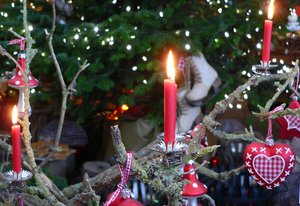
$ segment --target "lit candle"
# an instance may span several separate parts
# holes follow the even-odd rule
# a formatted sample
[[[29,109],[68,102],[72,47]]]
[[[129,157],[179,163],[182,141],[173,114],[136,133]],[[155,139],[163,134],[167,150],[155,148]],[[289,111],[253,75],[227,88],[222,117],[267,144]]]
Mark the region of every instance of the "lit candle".
[[[12,114],[12,124],[13,124],[11,129],[12,145],[12,149],[13,155],[12,153],[13,161],[13,171],[17,174],[22,171],[21,164],[21,146],[20,129],[20,125],[17,124],[18,114],[17,108],[18,107],[14,106]]]
[[[167,64],[167,76],[168,78],[164,80],[164,141],[166,146],[166,150],[168,151],[172,151],[175,140],[176,119],[176,115],[177,93],[177,86],[175,82],[175,69],[173,55],[171,50],[168,55]]]
[[[271,0],[269,5],[268,14],[268,20],[265,20],[264,25],[264,31],[263,46],[262,57],[262,61],[263,65],[268,64],[270,60],[270,51],[271,45],[272,27],[272,23],[273,23],[271,19],[273,18],[274,8],[273,3],[274,5],[274,0]]]
[[[300,16],[300,6],[296,6],[296,7],[295,11],[297,16]],[[300,197],[299,196],[299,198],[300,198]]]

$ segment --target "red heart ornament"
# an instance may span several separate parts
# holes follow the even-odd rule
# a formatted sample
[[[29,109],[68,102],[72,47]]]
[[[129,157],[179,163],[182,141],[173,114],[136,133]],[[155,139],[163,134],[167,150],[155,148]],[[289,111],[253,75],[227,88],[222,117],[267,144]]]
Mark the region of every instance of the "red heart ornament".
[[[286,144],[279,143],[272,146],[267,145],[266,143],[255,142],[250,144],[246,147],[243,157],[246,167],[250,174],[256,181],[259,185],[267,189],[272,189],[279,186],[283,182],[284,182],[287,176],[289,176],[295,164],[296,155],[292,147]]]

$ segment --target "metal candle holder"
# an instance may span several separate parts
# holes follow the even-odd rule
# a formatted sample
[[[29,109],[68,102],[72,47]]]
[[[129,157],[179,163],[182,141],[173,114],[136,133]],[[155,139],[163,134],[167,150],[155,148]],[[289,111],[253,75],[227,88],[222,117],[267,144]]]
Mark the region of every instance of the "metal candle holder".
[[[170,141],[167,146],[163,140],[164,134],[163,132],[162,134],[158,135],[159,142],[150,148],[153,150],[164,154],[164,161],[166,165],[166,166],[171,167],[169,166],[174,166],[182,164],[183,160],[182,158],[185,153],[186,153],[188,149],[188,145],[187,144],[180,141],[184,139],[184,134],[176,134],[176,140],[174,143],[173,147],[172,148],[172,144]]]
[[[31,178],[32,177],[32,173],[31,172],[26,170],[22,170],[18,173],[17,173],[12,170],[10,171],[8,171],[4,173],[2,173],[2,177],[6,180],[10,182],[14,181],[18,182],[22,182],[27,180]]]
[[[264,62],[260,61],[261,63],[262,64],[254,65],[255,70],[254,68],[253,72],[256,74],[261,75],[269,75],[271,74],[270,70],[278,66],[279,65],[275,65],[271,64],[270,60],[269,62]]]

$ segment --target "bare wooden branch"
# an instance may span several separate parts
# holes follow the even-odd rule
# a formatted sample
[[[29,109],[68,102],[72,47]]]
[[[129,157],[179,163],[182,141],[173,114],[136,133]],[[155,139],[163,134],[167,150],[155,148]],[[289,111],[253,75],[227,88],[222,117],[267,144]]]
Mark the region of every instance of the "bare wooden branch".
[[[5,56],[9,59],[15,63],[16,67],[21,68],[21,67],[16,59],[10,54],[9,53],[9,52],[0,45],[0,54],[3,56]]]
[[[229,171],[225,171],[220,173],[218,173],[207,168],[204,166],[200,165],[199,164],[198,169],[199,167],[198,172],[211,178],[220,181],[225,181],[236,175],[237,175],[243,170],[246,168],[245,165],[241,165],[240,167],[233,169]]]
[[[7,30],[17,38],[20,39],[24,39],[26,38],[20,35],[12,29]]]
[[[45,31],[46,33],[46,37],[51,56],[53,60],[58,76],[59,80],[62,90],[62,96],[63,94],[61,106],[60,117],[58,125],[58,127],[55,139],[55,148],[58,148],[61,136],[67,105],[67,99],[70,93],[71,92],[76,91],[75,86],[76,81],[81,72],[85,70],[89,65],[86,60],[84,63],[77,72],[75,76],[73,78],[71,82],[67,87],[63,76],[61,71],[62,71],[54,50],[52,42],[54,31],[55,33],[56,25],[56,13],[55,0],[51,1],[52,9],[52,26],[50,31],[49,33],[46,29]],[[42,165],[45,165],[49,159],[50,158],[46,158],[44,162],[42,162]],[[52,154],[50,151],[49,157],[53,156],[53,151]]]
[[[52,26],[50,32],[49,32],[46,30],[45,30],[47,42],[48,42],[48,48],[49,46],[51,56],[57,72],[58,74],[59,79],[62,89],[66,89],[66,85],[62,74],[60,64],[59,64],[55,54],[55,52],[52,44],[53,34],[55,32],[56,24],[56,14],[55,1],[52,1]]]

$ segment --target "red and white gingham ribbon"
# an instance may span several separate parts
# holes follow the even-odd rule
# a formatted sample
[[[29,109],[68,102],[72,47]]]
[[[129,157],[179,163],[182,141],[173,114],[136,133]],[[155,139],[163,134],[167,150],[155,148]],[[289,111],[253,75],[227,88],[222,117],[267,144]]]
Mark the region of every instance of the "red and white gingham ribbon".
[[[114,192],[110,199],[106,200],[106,201],[103,206],[109,206],[112,202],[116,201],[115,200],[119,195],[122,191],[123,187],[124,188],[128,181],[130,175],[131,169],[132,160],[133,158],[132,153],[128,152],[127,153],[127,157],[126,166],[124,169],[119,163],[118,166],[121,176],[121,181],[117,186],[118,188]]]
[[[21,194],[18,194],[18,200],[19,206],[23,206],[24,204],[23,199]]]
[[[297,93],[296,92],[298,91],[299,87],[299,74],[300,76],[299,72],[299,68],[297,71],[297,78],[295,83],[294,84],[294,91],[291,96],[291,98],[297,97]]]
[[[268,132],[266,138],[266,144],[270,146],[273,146],[274,144],[273,136],[272,131],[272,121],[271,116],[275,113],[284,109],[282,106],[280,106],[276,107],[272,112],[271,110],[268,114]]]
[[[10,41],[9,41],[8,45],[12,45],[19,44],[20,46],[20,50],[25,50],[25,38],[21,37],[23,38],[18,39],[14,39]]]

